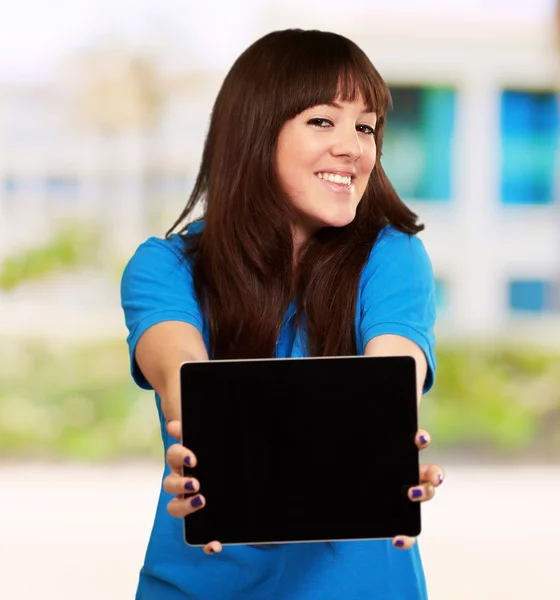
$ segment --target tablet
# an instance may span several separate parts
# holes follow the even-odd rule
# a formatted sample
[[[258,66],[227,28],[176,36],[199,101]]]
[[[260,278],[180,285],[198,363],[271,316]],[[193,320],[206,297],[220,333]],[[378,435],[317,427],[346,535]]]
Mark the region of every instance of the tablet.
[[[198,463],[194,469],[184,468],[184,475],[198,478],[207,506],[184,519],[184,539],[188,545],[201,546],[213,540],[226,544],[265,544],[390,538],[400,534],[416,536],[421,532],[420,504],[409,500],[407,493],[410,487],[419,484],[419,452],[414,442],[418,427],[415,362],[412,357],[355,357],[304,358],[189,362],[181,364],[182,443],[196,454]]]

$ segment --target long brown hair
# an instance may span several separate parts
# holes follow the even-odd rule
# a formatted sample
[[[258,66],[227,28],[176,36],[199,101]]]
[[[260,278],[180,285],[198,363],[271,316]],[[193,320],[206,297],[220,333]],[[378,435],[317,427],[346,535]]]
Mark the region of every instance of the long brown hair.
[[[166,236],[186,220],[199,202],[203,203],[204,226],[202,232],[187,237],[186,255],[192,258],[195,290],[209,323],[211,357],[215,359],[272,357],[286,310],[293,296],[297,299],[298,322],[305,324],[309,355],[314,356],[352,355],[357,353],[355,330],[357,291],[362,270],[380,230],[388,224],[411,235],[424,228],[417,223],[417,217],[399,198],[386,176],[380,162],[385,115],[392,104],[388,87],[363,51],[352,41],[334,33],[291,29],[270,33],[252,44],[236,61],[223,82],[214,105],[199,172],[189,202]],[[344,227],[323,229],[300,248],[297,271],[294,275],[292,227],[295,216],[290,202],[280,185],[275,168],[277,141],[282,126],[305,109],[335,100],[354,101],[361,95],[371,111],[377,112],[377,161],[353,222]]]

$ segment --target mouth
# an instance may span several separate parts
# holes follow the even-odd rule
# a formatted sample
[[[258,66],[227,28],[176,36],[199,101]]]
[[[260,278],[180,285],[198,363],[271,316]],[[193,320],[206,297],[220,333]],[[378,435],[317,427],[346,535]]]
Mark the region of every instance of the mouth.
[[[353,188],[353,184],[356,177],[354,174],[350,173],[316,172],[316,177],[336,191],[351,191]]]

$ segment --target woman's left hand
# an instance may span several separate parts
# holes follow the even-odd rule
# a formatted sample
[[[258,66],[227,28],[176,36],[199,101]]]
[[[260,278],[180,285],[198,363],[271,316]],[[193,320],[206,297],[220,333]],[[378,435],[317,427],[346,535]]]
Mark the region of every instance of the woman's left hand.
[[[420,485],[415,487],[410,488],[408,495],[409,499],[414,502],[423,502],[431,500],[434,497],[436,488],[442,484],[444,479],[444,471],[437,465],[430,464],[428,465],[420,465]],[[416,542],[416,538],[407,536],[399,535],[393,539],[393,545],[397,548],[406,550],[411,548]],[[428,447],[431,441],[428,433],[424,430],[418,430],[415,440],[417,447],[422,450]]]

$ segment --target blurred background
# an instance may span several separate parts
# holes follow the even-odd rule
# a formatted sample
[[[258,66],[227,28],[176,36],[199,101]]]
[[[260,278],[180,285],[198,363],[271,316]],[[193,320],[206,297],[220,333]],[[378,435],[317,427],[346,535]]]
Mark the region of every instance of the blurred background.
[[[230,65],[252,41],[270,31],[290,27],[317,28],[346,34],[366,51],[391,88],[394,106],[387,120],[383,164],[397,190],[427,226],[421,236],[432,259],[437,281],[438,316],[437,383],[423,401],[420,424],[431,432],[433,444],[423,457],[445,466],[448,480],[425,510],[422,543],[431,600],[530,599],[559,593],[555,541],[560,533],[560,315],[560,176],[559,159],[560,5],[551,0],[344,0],[255,0],[195,2],[190,0],[24,0],[4,2],[0,27],[0,503],[0,596],[12,598],[85,598],[132,598],[156,503],[163,459],[153,396],[136,388],[130,379],[119,291],[121,271],[138,245],[152,234],[162,238],[185,204],[196,175],[213,100]]]

